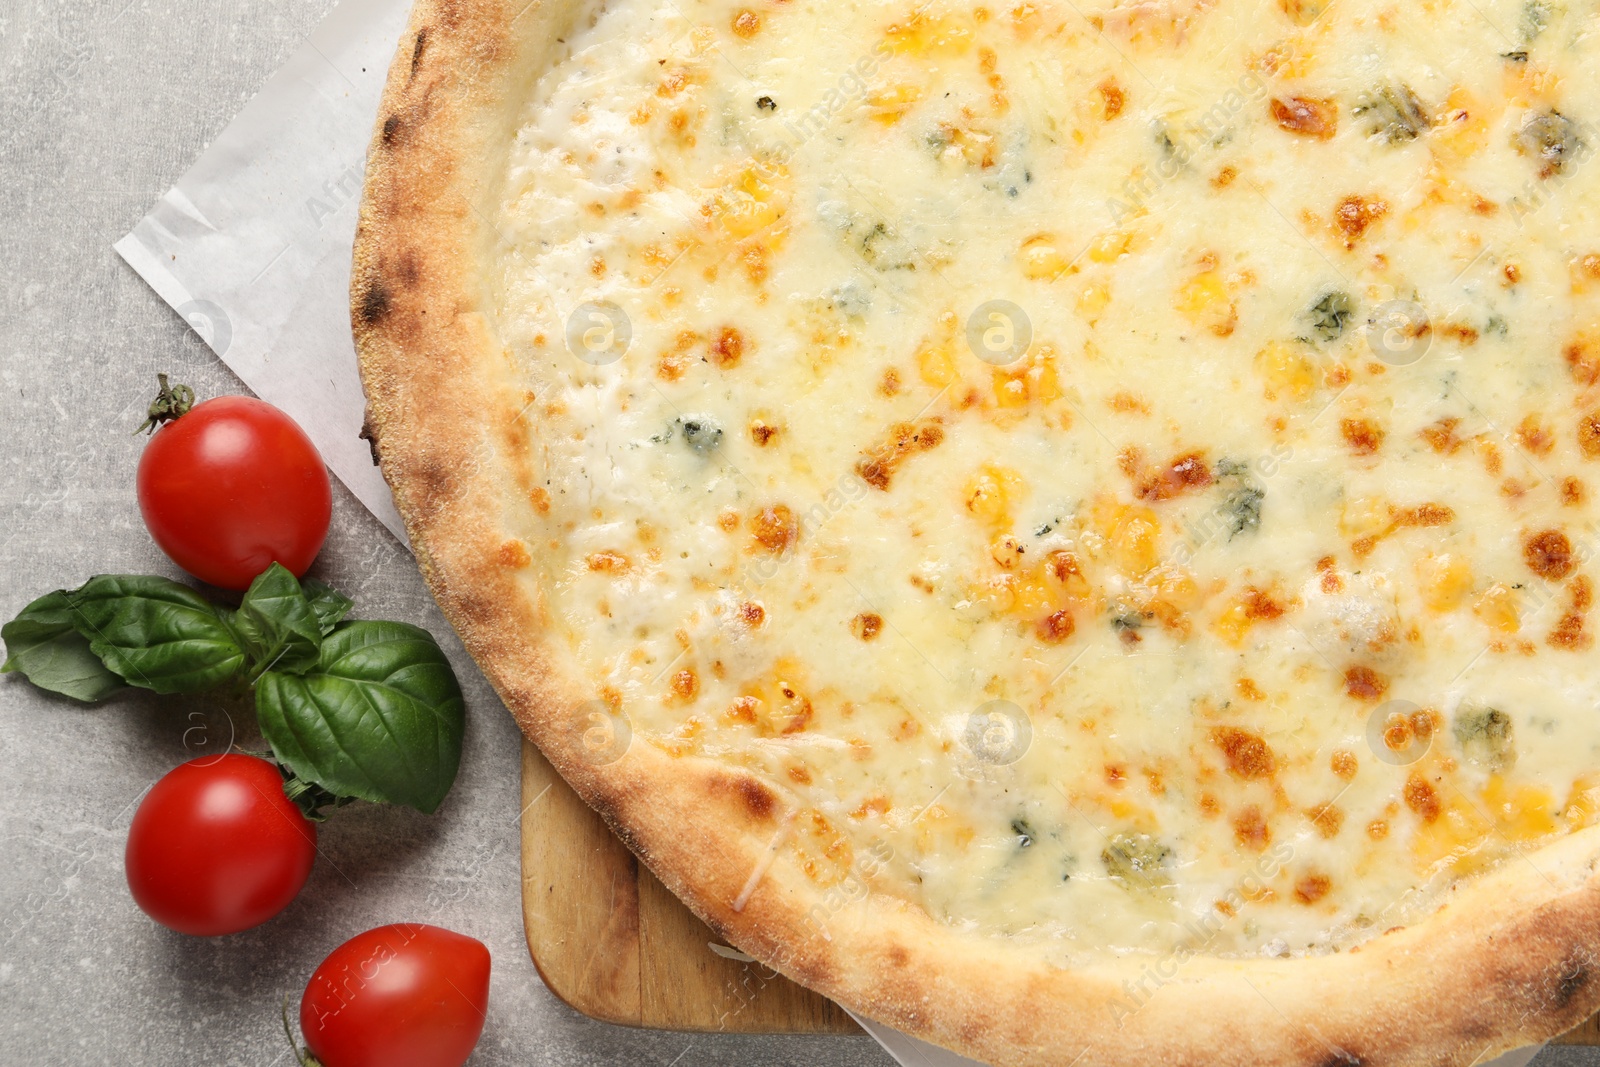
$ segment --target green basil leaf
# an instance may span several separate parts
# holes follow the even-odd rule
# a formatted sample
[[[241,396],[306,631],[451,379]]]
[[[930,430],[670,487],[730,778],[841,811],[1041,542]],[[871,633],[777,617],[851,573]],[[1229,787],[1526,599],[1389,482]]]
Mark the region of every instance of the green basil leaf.
[[[74,625],[70,601],[65,591],[55,591],[33,601],[14,619],[0,628],[0,637],[5,641],[7,656],[0,673],[20,672],[35,686],[85,702],[97,702],[125,688],[126,684],[121,677],[106,667]]]
[[[315,579],[307,578],[300,583],[323,636],[328,635],[353,607],[353,600],[329,586]]]
[[[317,667],[303,676],[269,670],[255,683],[258,721],[277,758],[301,779],[316,784],[337,795],[407,805],[428,813],[435,811],[453,783],[459,764],[464,726],[464,704],[459,685],[445,656],[427,631],[399,622],[361,621],[340,624],[324,639]]]
[[[245,656],[238,639],[218,612],[199,594],[181,584],[156,576],[111,575],[94,577],[80,589],[65,594],[73,610],[73,624],[104,664],[131,684],[163,693],[192,692],[214,687],[236,676],[244,666]]]
[[[251,583],[237,612],[228,619],[245,640],[255,673],[270,669],[301,674],[316,664],[323,632],[311,605],[294,575],[278,563],[274,563]]]

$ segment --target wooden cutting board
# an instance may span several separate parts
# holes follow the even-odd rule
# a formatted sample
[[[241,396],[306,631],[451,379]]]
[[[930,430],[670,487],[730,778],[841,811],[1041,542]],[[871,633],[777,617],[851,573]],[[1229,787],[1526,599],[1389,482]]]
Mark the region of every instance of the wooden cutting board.
[[[754,963],[717,954],[711,946],[727,947],[651,875],[554,771],[533,745],[523,742],[522,819],[523,916],[533,961],[548,988],[568,1004],[588,1016],[623,1025],[677,1030],[753,1033],[861,1033],[853,1020],[834,1003]],[[1555,1043],[1600,1046],[1599,1014],[1560,1038]]]
[[[524,922],[532,958],[547,987],[570,1006],[592,1017],[622,1025],[679,1030],[754,1033],[861,1033],[852,1019],[836,1004],[747,959],[739,959],[648,871],[559,776],[534,746],[524,741],[521,818]]]

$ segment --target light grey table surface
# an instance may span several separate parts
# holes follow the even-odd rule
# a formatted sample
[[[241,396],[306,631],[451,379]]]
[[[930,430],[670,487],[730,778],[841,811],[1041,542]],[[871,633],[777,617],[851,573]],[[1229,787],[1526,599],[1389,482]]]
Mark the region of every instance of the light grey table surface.
[[[193,939],[161,929],[136,910],[125,889],[121,850],[134,806],[151,783],[180,761],[229,742],[250,745],[249,726],[204,703],[129,698],[88,710],[39,695],[16,677],[0,678],[0,1065],[290,1065],[276,1013],[329,949],[365,928],[393,921],[430,920],[485,940],[495,957],[489,1020],[473,1064],[837,1065],[882,1067],[892,1062],[870,1039],[703,1036],[627,1030],[592,1021],[570,1010],[542,987],[526,953],[519,903],[518,740],[512,723],[446,627],[406,554],[348,494],[336,487],[332,533],[314,573],[357,597],[361,615],[413,620],[439,635],[467,689],[469,727],[461,777],[443,811],[434,817],[361,805],[338,812],[322,831],[320,857],[305,891],[284,914],[259,929],[221,939]],[[204,396],[241,391],[239,384],[111,249],[326,13],[330,0],[2,0],[0,10],[0,265],[5,307],[0,319],[0,616],[8,618],[34,596],[105,571],[178,574],[150,541],[136,511],[132,481],[142,442],[131,436],[159,371],[171,371]],[[1553,1049],[1540,1056],[1543,1067],[1600,1061],[1592,1050]]]

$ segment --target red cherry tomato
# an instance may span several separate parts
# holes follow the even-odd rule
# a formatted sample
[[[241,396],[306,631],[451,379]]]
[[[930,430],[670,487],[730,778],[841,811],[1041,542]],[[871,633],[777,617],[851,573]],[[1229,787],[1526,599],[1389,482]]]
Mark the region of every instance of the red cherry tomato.
[[[490,956],[486,947],[476,939],[426,924],[393,924],[364,932],[336,948],[315,971],[300,1002],[300,1023],[308,1049],[324,1067],[461,1067],[477,1044],[484,1025],[489,991]]]
[[[158,429],[142,454],[137,475],[137,493],[143,518],[154,540],[177,564],[199,579],[224,588],[242,589],[276,560],[298,577],[307,570],[325,541],[331,513],[331,490],[324,463],[311,441],[295,422],[277,408],[248,396],[227,396],[207,400]]]
[[[230,754],[200,758],[180,765],[160,779],[138,807],[130,828],[125,858],[126,873],[135,903],[152,918],[179,932],[197,935],[223,935],[254,927],[277,915],[294,899],[306,881],[315,857],[316,828],[284,794],[282,775],[272,763],[249,755]]]

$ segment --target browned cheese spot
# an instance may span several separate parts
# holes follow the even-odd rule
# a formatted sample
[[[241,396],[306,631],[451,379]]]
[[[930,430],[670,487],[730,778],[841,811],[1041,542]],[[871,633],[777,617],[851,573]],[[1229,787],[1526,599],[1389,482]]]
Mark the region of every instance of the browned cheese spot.
[[[1347,694],[1354,699],[1369,702],[1374,702],[1382,698],[1388,690],[1389,686],[1388,680],[1370,667],[1358,665],[1347,668],[1344,674],[1344,687]]]
[[[525,543],[519,539],[512,538],[502,543],[498,553],[499,561],[503,566],[513,569],[523,569],[531,564],[531,556]]]
[[[937,447],[943,441],[944,431],[937,416],[915,422],[901,422],[891,426],[887,441],[871,448],[856,464],[855,470],[867,484],[876,489],[887,491],[897,470],[911,455]]]
[[[1406,805],[1426,822],[1436,821],[1442,813],[1442,805],[1436,789],[1418,772],[1413,771],[1409,776],[1403,788],[1403,798]]]
[[[626,571],[630,565],[627,557],[621,553],[609,550],[605,550],[591,553],[585,558],[589,570],[604,573],[621,573]]]
[[[878,614],[869,612],[859,614],[853,617],[850,624],[851,631],[855,637],[863,641],[870,641],[876,638],[882,630],[883,620]]]
[[[1524,558],[1529,569],[1542,578],[1553,581],[1562,581],[1571,574],[1575,566],[1573,548],[1568,536],[1559,530],[1549,529],[1526,537],[1524,541]]]
[[[1536,414],[1530,414],[1521,421],[1515,432],[1515,436],[1521,447],[1536,455],[1547,455],[1555,446],[1555,434],[1543,424]]]
[[[1317,805],[1307,811],[1307,816],[1322,838],[1331,839],[1338,835],[1344,820],[1344,812],[1336,803],[1329,801]]]
[[[1108,78],[1098,85],[1098,92],[1101,98],[1101,108],[1103,119],[1109,121],[1116,118],[1123,112],[1126,102],[1126,94],[1114,78]]]
[[[1573,379],[1582,386],[1592,386],[1600,381],[1600,345],[1593,336],[1583,333],[1564,346],[1563,354]]]
[[[1071,637],[1075,630],[1075,622],[1071,613],[1063,609],[1042,618],[1035,624],[1035,633],[1039,640],[1048,644],[1060,643]]]
[[[1312,905],[1324,898],[1330,891],[1332,887],[1331,879],[1327,875],[1319,873],[1309,873],[1298,879],[1294,887],[1294,898],[1303,905]]]
[[[1600,410],[1594,410],[1581,417],[1579,421],[1577,437],[1580,450],[1586,459],[1600,459]]]
[[[738,364],[746,351],[746,342],[740,331],[733,327],[727,326],[721,329],[710,344],[710,354],[713,362],[721,369],[730,369]]]
[[[791,509],[784,504],[774,504],[761,509],[751,518],[751,526],[754,539],[757,545],[773,554],[782,554],[792,547],[799,537],[799,524]]]
[[[1247,781],[1270,776],[1276,768],[1276,760],[1272,751],[1261,736],[1246,730],[1235,727],[1217,727],[1211,733],[1212,741],[1223,751],[1230,773]]]
[[[746,40],[753,38],[760,30],[762,25],[760,15],[748,9],[742,9],[734,15],[731,24],[732,31],[735,35]]]
[[[1280,128],[1292,134],[1323,140],[1330,140],[1337,131],[1338,109],[1336,101],[1330,98],[1314,98],[1294,96],[1286,99],[1274,98],[1270,104],[1272,116]]]
[[[1390,206],[1381,199],[1369,199],[1355,194],[1344,198],[1337,206],[1334,212],[1334,223],[1341,235],[1346,249],[1353,249],[1368,229],[1388,212]]]
[[[1346,418],[1341,420],[1341,433],[1352,452],[1358,455],[1371,455],[1377,452],[1385,440],[1386,432],[1373,421],[1363,418]]]
[[[1246,617],[1254,621],[1271,621],[1282,617],[1286,612],[1285,606],[1277,601],[1268,592],[1252,586],[1247,588],[1243,602]]]
[[[1593,643],[1593,637],[1585,631],[1586,619],[1583,614],[1576,612],[1567,612],[1560,620],[1547,639],[1552,647],[1565,651],[1581,651],[1590,648]]]
[[[1432,425],[1420,431],[1420,435],[1433,451],[1442,455],[1455,454],[1466,443],[1457,435],[1456,430],[1460,423],[1460,418],[1447,417],[1439,420]]]
[[[753,442],[759,447],[766,447],[777,437],[780,432],[779,426],[758,418],[752,420],[749,425],[749,429]]]
[[[1165,468],[1142,474],[1136,483],[1136,493],[1142,500],[1162,501],[1176,497],[1190,490],[1210,486],[1214,479],[1202,453],[1190,452],[1175,458]],[[1125,471],[1138,463],[1137,455],[1126,453],[1122,461]]]
[[[728,721],[749,724],[755,724],[761,701],[756,697],[745,695],[737,698],[731,703],[725,715]]]
[[[1241,810],[1234,818],[1233,824],[1235,841],[1239,847],[1259,852],[1271,841],[1270,829],[1259,807],[1252,805]]]

